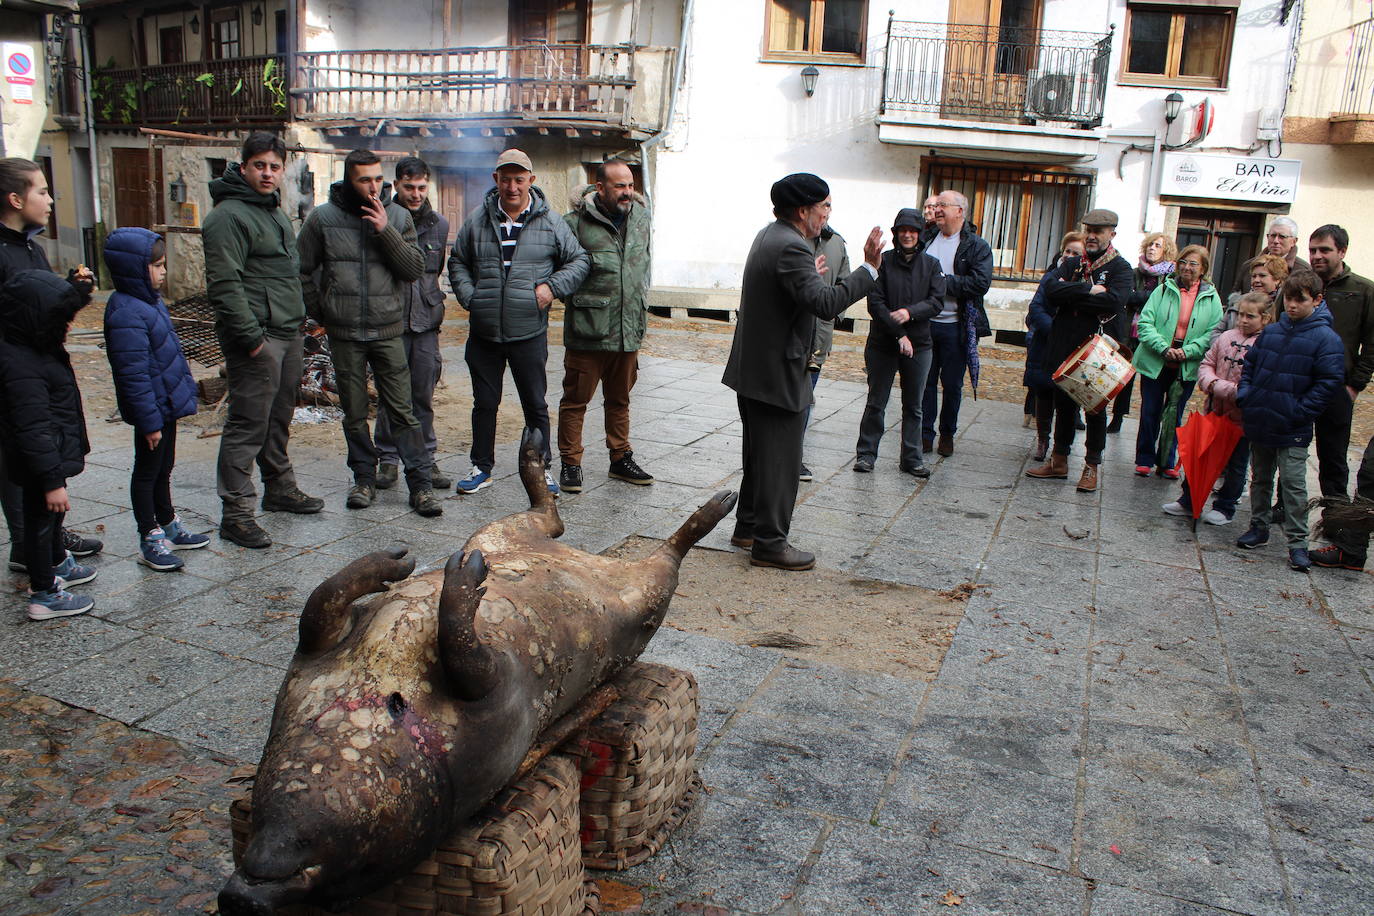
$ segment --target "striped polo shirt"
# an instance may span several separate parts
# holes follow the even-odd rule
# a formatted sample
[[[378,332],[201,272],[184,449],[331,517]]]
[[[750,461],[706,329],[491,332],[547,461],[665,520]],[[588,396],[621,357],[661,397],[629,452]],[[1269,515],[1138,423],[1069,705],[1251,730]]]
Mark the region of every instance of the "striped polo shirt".
[[[530,215],[532,207],[528,207],[515,219],[511,219],[507,216],[499,225],[503,267],[508,273],[513,257],[520,234]]]

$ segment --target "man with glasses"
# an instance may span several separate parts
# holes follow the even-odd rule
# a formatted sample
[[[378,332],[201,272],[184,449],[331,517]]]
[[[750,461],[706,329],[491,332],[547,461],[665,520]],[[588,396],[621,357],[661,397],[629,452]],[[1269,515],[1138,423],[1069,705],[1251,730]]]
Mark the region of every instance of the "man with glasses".
[[[1233,292],[1242,294],[1250,290],[1251,270],[1266,256],[1276,256],[1284,258],[1290,273],[1297,268],[1310,268],[1309,262],[1297,257],[1298,226],[1290,217],[1280,216],[1273,220],[1265,236],[1266,244],[1260,254],[1244,262],[1238,270],[1233,286]]]

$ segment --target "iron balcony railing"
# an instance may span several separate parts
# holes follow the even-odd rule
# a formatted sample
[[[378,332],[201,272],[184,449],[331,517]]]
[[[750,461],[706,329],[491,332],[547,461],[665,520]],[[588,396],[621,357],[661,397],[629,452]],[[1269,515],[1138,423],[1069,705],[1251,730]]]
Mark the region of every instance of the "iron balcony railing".
[[[1374,17],[1363,21],[1352,27],[1343,85],[1339,114],[1365,114],[1374,113]]]
[[[96,67],[92,73],[92,101],[95,122],[105,125],[140,124],[230,124],[283,122],[287,117],[284,60],[281,56],[255,56],[250,57],[116,69]]]
[[[919,23],[890,20],[887,40],[883,98],[883,112],[913,112],[943,118],[1025,124],[1057,122],[1089,127],[1101,124],[1113,33],[1073,32],[977,25]]]

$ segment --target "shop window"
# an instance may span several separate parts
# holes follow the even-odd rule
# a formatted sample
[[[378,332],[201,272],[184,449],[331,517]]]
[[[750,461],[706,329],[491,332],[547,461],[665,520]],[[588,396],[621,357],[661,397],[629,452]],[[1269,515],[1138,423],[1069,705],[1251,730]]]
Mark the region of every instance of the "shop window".
[[[866,3],[861,0],[765,0],[766,9],[764,58],[794,61],[803,59],[836,62],[861,62],[863,58]]]
[[[1210,87],[1226,87],[1235,20],[1235,3],[1222,0],[1202,5],[1160,4],[1146,0],[1133,0],[1128,7],[1121,82],[1128,83]]]
[[[1038,170],[1019,167],[977,165],[936,161],[929,165],[927,191],[919,198],[951,189],[967,196],[969,205],[964,218],[978,227],[978,234],[989,243],[994,255],[994,276],[1000,279],[1038,281],[1054,259],[1063,233],[1075,228],[1094,183],[1091,175],[1059,170]]]

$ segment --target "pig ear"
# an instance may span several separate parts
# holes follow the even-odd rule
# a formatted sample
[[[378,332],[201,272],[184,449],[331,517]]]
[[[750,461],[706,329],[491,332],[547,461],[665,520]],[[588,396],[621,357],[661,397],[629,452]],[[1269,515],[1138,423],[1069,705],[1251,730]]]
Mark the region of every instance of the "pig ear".
[[[453,694],[467,701],[481,700],[493,690],[497,682],[497,655],[481,641],[476,631],[476,616],[483,592],[487,569],[482,553],[474,549],[465,555],[461,552],[455,553],[446,564],[444,584],[439,604],[438,623],[438,647],[440,659]]]
[[[404,559],[407,548],[398,545],[365,556],[351,563],[322,583],[311,593],[301,614],[297,652],[301,654],[313,654],[332,648],[343,636],[349,619],[348,608],[352,602],[365,595],[385,590],[386,584],[406,578],[414,569],[414,559]]]

